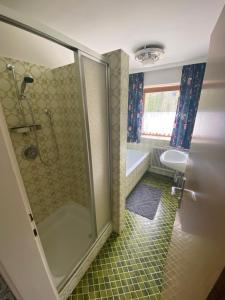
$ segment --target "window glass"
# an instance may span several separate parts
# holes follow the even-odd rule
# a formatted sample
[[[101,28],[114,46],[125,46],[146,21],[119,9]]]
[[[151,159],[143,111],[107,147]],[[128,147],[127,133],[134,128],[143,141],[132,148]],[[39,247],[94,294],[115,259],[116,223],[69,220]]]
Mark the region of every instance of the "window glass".
[[[169,91],[157,92],[145,93],[145,97],[144,114],[143,119],[142,134],[145,135],[169,136],[171,136],[174,122],[178,99],[179,95],[179,90],[175,91]]]

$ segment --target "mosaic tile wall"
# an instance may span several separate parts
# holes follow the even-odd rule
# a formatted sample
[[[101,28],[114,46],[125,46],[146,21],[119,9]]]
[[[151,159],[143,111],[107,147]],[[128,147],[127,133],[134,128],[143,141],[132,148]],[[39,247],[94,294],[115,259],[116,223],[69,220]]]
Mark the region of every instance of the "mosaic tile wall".
[[[126,198],[129,194],[140,180],[146,171],[148,170],[149,166],[150,159],[150,155],[149,155],[127,176],[126,177]]]
[[[3,300],[16,300],[16,299],[6,283],[0,273],[0,299]]]
[[[18,109],[18,102],[16,97],[15,88],[11,72],[6,69],[6,62],[15,65],[19,87],[25,73],[31,73],[34,78],[34,82],[28,85],[25,93],[29,99],[33,109],[35,118],[37,124],[41,124],[42,129],[37,131],[40,150],[43,159],[48,165],[44,165],[38,157],[32,161],[25,160],[22,154],[25,145],[35,144],[34,135],[31,133],[26,135],[11,133],[11,138],[34,217],[37,224],[42,221],[56,210],[67,202],[74,201],[87,206],[88,198],[88,177],[85,160],[86,161],[84,148],[82,126],[81,94],[77,60],[72,64],[52,70],[42,66],[8,58],[0,57],[0,102],[2,105],[8,127],[22,125],[23,121]],[[53,122],[53,127],[56,135],[57,145],[51,130],[50,121],[47,115],[44,111],[46,108],[50,110]],[[23,105],[27,123],[31,122],[30,114],[25,99]],[[57,155],[57,148],[58,146],[59,159]]]
[[[109,58],[110,80],[110,104],[111,120],[110,119],[111,138],[112,171],[112,190],[113,212],[113,230],[119,233],[122,230],[124,222],[125,199],[126,193],[126,156],[127,142],[126,144],[127,136],[127,122],[128,100],[128,89],[129,67],[129,56],[121,50],[116,50],[105,55]]]

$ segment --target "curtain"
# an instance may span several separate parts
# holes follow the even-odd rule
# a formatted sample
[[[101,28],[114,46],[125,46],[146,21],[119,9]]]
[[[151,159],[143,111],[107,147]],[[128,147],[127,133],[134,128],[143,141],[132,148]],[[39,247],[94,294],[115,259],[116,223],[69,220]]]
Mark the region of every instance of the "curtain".
[[[203,81],[206,64],[204,62],[199,64],[195,64],[183,66],[182,73],[180,89],[180,96],[178,102],[175,119],[172,135],[170,143],[171,146],[185,149],[189,149],[197,111]]]
[[[134,142],[139,143],[140,141],[141,131],[142,121],[144,106],[144,73],[134,73],[136,74],[131,74],[129,77],[129,84],[128,105],[128,128],[127,141],[130,142]]]

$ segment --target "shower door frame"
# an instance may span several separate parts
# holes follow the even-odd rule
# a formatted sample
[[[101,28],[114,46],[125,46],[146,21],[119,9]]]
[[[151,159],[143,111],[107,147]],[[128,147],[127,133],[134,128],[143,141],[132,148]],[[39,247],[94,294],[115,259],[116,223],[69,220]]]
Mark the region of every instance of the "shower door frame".
[[[109,65],[108,61],[106,57],[100,59],[95,57],[80,50],[78,50],[79,67],[81,83],[82,95],[82,101],[86,128],[85,128],[87,148],[88,150],[89,169],[91,182],[90,186],[91,190],[92,201],[95,210],[95,197],[94,192],[93,171],[91,157],[91,148],[90,133],[88,119],[88,109],[87,96],[85,86],[85,74],[84,67],[82,63],[82,56],[83,56],[98,63],[100,63],[106,66],[106,74],[105,72],[106,83],[107,97],[106,102],[107,110],[108,128],[107,149],[109,162],[108,167],[108,178],[109,192],[110,210],[111,214],[110,216],[112,221],[112,188],[111,159],[112,155],[111,154],[111,129],[110,124],[111,126],[110,111],[110,80]],[[104,227],[98,235],[97,230],[97,221],[95,221],[96,238],[103,233],[105,229]],[[96,209],[95,211],[95,218],[96,216]],[[105,227],[107,227],[107,223]]]
[[[110,147],[111,143],[110,126],[110,92],[109,69],[109,65],[108,61],[106,57],[99,58],[82,51],[78,49],[79,50],[74,51],[74,56],[76,52],[78,55],[79,74],[81,90],[82,104],[82,115],[84,122],[84,126],[83,130],[86,153],[87,160],[86,161],[86,167],[88,171],[89,186],[90,194],[90,208],[92,215],[91,221],[93,232],[95,238],[91,240],[91,245],[84,254],[80,261],[76,264],[71,272],[67,277],[65,281],[58,290],[60,295],[62,293],[64,288],[72,281],[74,276],[83,263],[86,263],[85,260],[89,260],[89,256],[94,250],[99,239],[104,238],[105,233],[111,231],[112,211],[112,203],[111,172],[111,165],[110,161],[111,155]],[[107,99],[106,106],[107,104],[108,126],[108,137],[107,139],[108,149],[109,166],[108,164],[109,192],[110,210],[111,214],[110,217],[111,219],[98,234],[97,229],[96,213],[95,200],[92,163],[91,153],[91,149],[90,134],[88,118],[87,96],[86,94],[84,72],[83,67],[81,61],[81,56],[87,57],[89,59],[105,65],[106,67],[106,79]]]
[[[92,261],[97,255],[104,243],[111,234],[113,230],[112,225],[112,191],[111,160],[111,130],[110,107],[110,88],[109,65],[108,61],[106,57],[97,57],[78,49],[78,50],[74,52],[78,53],[79,67],[82,98],[82,110],[84,121],[84,126],[83,131],[85,135],[85,149],[87,149],[87,155],[88,159],[86,161],[88,165],[88,177],[90,181],[90,196],[91,200],[90,203],[94,213],[95,220],[92,219],[95,232],[95,240],[92,241],[92,244],[67,278],[63,288],[59,292],[60,296],[65,300],[69,295],[68,290],[74,291],[72,287],[74,284],[79,282],[79,278],[81,279]],[[87,95],[86,96],[85,83],[84,72],[83,67],[81,63],[81,56],[84,56],[92,60],[102,64],[106,65],[106,78],[107,100],[108,128],[108,153],[109,163],[108,167],[109,173],[108,172],[109,180],[109,195],[111,218],[110,220],[98,234],[97,232],[96,212],[95,207],[95,197],[94,190],[93,173],[91,153],[91,149],[90,134],[88,118]]]
[[[67,288],[67,284],[76,273],[78,269],[82,264],[86,258],[90,259],[89,256],[92,251],[94,253],[98,250],[93,250],[99,240],[103,237],[103,241],[112,231],[112,227],[111,223],[106,224],[105,228],[97,236],[96,222],[93,224],[95,233],[95,239],[90,247],[84,255],[78,264],[67,278],[61,289],[58,290],[54,285],[39,236],[34,234],[37,230],[34,221],[30,221],[30,217],[32,216],[32,212],[30,206],[25,190],[24,184],[20,174],[17,161],[11,142],[5,119],[0,120],[0,125],[3,129],[3,134],[7,137],[6,141],[3,137],[2,143],[5,148],[11,147],[8,160],[13,166],[13,175],[19,178],[15,186],[18,189],[23,191],[20,196],[24,206],[24,218],[28,218],[31,235],[24,237],[29,239],[31,243],[35,242],[36,246],[35,252],[39,252],[42,263],[42,271],[45,278],[47,274],[52,292],[55,296],[55,300],[59,299],[58,296],[62,294],[64,288],[69,290],[71,287]],[[108,107],[109,127],[108,126],[109,136],[108,140],[109,149],[109,161],[111,157],[110,148],[110,120],[109,103],[110,105],[109,96],[110,87],[109,78],[109,68],[107,58],[89,49],[59,33],[41,24],[42,23],[32,22],[29,18],[25,25],[24,18],[7,9],[4,14],[0,14],[0,21],[29,32],[49,40],[67,48],[75,52],[81,53],[93,60],[103,63],[107,65],[106,72],[108,99],[107,103]],[[6,277],[8,283],[12,289],[18,295],[18,299],[23,299],[23,294],[19,295],[16,286],[27,287],[26,283],[16,279],[20,277],[20,270],[16,270],[15,267],[10,266],[10,273],[6,270],[2,269],[0,261],[0,269]],[[93,183],[92,170],[92,166],[88,167],[89,178],[92,183],[90,184],[91,192],[91,207],[95,207],[93,191]],[[110,204],[111,202],[111,163],[109,162],[109,176]],[[87,153],[88,159],[90,159],[90,146],[87,139],[85,139],[87,144],[85,148]],[[32,278],[34,269],[27,277]],[[82,105],[85,106],[83,94],[82,96]],[[95,209],[91,212],[95,219]],[[12,283],[11,272],[14,276],[14,280]],[[87,116],[84,110],[84,118],[87,118]],[[81,77],[81,90],[83,89]],[[27,255],[31,256],[28,249]],[[95,248],[101,248],[101,245]],[[64,293],[68,295],[68,291]],[[33,242],[31,239],[32,236]]]

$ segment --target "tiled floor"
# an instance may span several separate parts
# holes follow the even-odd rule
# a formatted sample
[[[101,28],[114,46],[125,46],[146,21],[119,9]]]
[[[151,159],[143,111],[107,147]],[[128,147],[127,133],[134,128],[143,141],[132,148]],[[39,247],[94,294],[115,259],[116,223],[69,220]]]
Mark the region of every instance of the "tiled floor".
[[[126,222],[124,230],[120,236],[113,234],[90,267],[83,278],[69,298],[69,300],[80,300],[103,299],[101,300],[146,299],[155,300],[160,299],[160,295],[162,284],[163,273],[172,231],[177,205],[176,199],[170,196],[170,191],[172,182],[165,177],[148,173],[143,177],[143,182],[157,188],[161,189],[162,195],[156,216],[154,220],[150,220],[130,212],[126,210]]]

